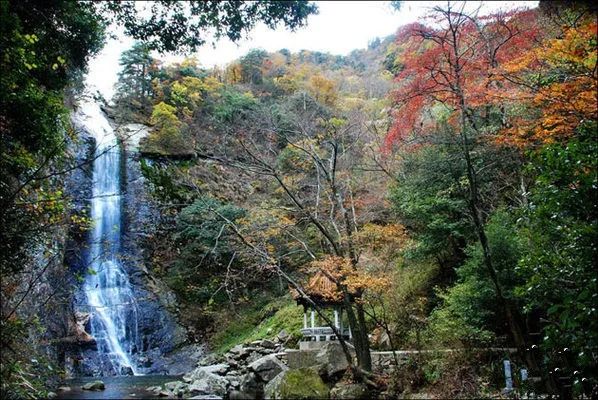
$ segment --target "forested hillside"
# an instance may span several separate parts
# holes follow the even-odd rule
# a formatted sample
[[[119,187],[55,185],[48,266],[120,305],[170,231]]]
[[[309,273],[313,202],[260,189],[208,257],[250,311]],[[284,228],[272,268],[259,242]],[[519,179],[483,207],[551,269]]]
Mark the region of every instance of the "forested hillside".
[[[226,65],[207,69],[192,55],[177,63],[164,63],[151,51],[198,46],[191,36],[161,36],[156,26],[136,25],[137,42],[120,56],[120,71],[114,99],[103,99],[103,109],[116,127],[135,123],[149,126],[148,135],[140,139],[140,168],[156,214],[151,233],[138,236],[149,274],[176,294],[176,319],[186,330],[189,343],[203,343],[217,357],[240,344],[274,338],[283,330],[287,348],[301,341],[304,315],[297,298],[318,310],[325,325],[335,325],[307,291],[311,276],[324,276],[333,286],[323,296],[334,297],[343,307],[352,335],[349,347],[335,330],[349,364],[346,373],[323,379],[330,388],[348,382],[363,385],[363,398],[419,395],[428,398],[474,398],[500,396],[505,384],[502,360],[510,358],[517,392],[591,398],[598,394],[598,284],[595,264],[597,236],[597,11],[584,3],[540,2],[540,7],[483,15],[465,12],[460,3],[434,8],[426,19],[398,28],[396,35],[371,40],[368,47],[342,56],[322,52],[255,49]],[[75,71],[82,72],[87,58],[101,48],[104,23],[87,3],[64,3],[66,30],[89,29],[72,41],[60,37],[62,30],[35,35],[27,27],[26,12],[3,3],[3,15],[18,14],[21,22],[3,25],[3,70],[2,85],[2,230],[1,251],[3,347],[12,348],[27,331],[48,324],[27,314],[14,314],[22,295],[15,282],[25,260],[39,259],[39,253],[65,245],[51,242],[52,235],[83,235],[93,224],[84,212],[74,212],[60,175],[71,168],[69,153],[76,138],[65,117],[67,106],[76,108]],[[28,382],[35,370],[26,359],[2,356],[2,377],[15,382]],[[371,351],[393,351],[394,367],[381,372],[373,367]],[[131,11],[110,2],[114,19],[133,22]],[[310,9],[290,10],[300,18],[292,21],[275,12],[274,17],[297,27]],[[38,45],[48,37],[65,47],[50,53],[51,44]],[[11,396],[29,391],[2,385]],[[131,139],[118,130],[121,145]],[[395,350],[416,350],[400,356]]]
[[[595,227],[596,27],[594,18],[575,8],[544,8],[477,18],[455,10],[435,10],[432,20],[400,28],[397,38],[372,41],[368,49],[341,56],[305,51],[293,54],[284,49],[274,53],[254,50],[224,68],[203,71],[192,58],[177,64],[159,65],[140,44],[122,56],[123,72],[115,110],[122,119],[134,117],[155,127],[143,145],[146,154],[156,159],[144,168],[163,209],[163,230],[150,242],[157,272],[167,278],[187,307],[184,313],[201,334],[207,333],[218,349],[232,346],[239,339],[267,336],[270,325],[297,327],[301,321],[299,309],[281,299],[292,285],[318,270],[326,271],[342,289],[360,294],[353,304],[356,331],[386,333],[386,345],[400,349],[514,347],[531,370],[544,371],[547,384],[560,385],[566,377],[578,391],[589,382],[595,362],[596,330]],[[399,385],[438,384],[461,387],[460,379],[478,379],[479,354],[450,355],[410,370],[410,384],[402,376]],[[357,354],[359,365],[367,369],[368,359]],[[445,29],[431,28],[430,22],[445,24]]]

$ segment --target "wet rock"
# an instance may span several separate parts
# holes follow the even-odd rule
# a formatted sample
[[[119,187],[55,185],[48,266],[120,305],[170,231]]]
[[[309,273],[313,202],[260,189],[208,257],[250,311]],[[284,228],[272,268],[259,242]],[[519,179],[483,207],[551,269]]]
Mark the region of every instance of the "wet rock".
[[[57,388],[57,391],[62,392],[70,392],[72,390],[71,387],[67,386],[62,386]]]
[[[278,375],[280,373],[289,368],[281,362],[276,356],[272,355],[267,355],[249,364],[249,368],[258,375],[260,379],[264,382],[268,382]]]
[[[51,391],[47,393],[47,399],[53,399],[57,397],[57,393],[53,392],[52,393]]]
[[[105,386],[104,382],[100,380],[95,380],[97,381],[90,382],[83,385],[82,388],[83,390],[94,391],[101,391],[105,390]]]
[[[175,397],[173,392],[166,390],[161,390],[156,394],[160,397],[167,397],[171,398]]]
[[[256,398],[256,397],[238,390],[234,390],[230,392],[228,396],[229,400],[252,400]]]
[[[141,356],[137,361],[137,365],[144,368],[148,368],[152,366],[152,362],[150,358],[146,356]]]
[[[121,375],[134,375],[133,371],[131,367],[125,366],[126,367],[121,367]]]
[[[161,354],[161,350],[158,348],[148,354],[154,361],[150,369],[144,372],[148,374],[180,375],[192,370],[204,353],[204,349],[201,345],[193,345],[185,346],[172,352],[165,354]]]
[[[172,381],[164,384],[165,389],[170,391],[174,393],[177,393],[182,390],[182,391],[186,390],[188,385],[186,383],[179,381]]]

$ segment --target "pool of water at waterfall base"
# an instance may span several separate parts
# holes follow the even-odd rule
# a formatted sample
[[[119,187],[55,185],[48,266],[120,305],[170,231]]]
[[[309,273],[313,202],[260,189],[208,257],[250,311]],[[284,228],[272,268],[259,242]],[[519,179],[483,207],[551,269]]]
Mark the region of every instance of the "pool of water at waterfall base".
[[[170,375],[148,375],[144,376],[123,376],[105,377],[99,378],[95,377],[75,378],[65,381],[64,386],[69,386],[72,390],[64,392],[57,392],[58,396],[57,399],[138,399],[159,398],[152,393],[146,390],[147,387],[152,386],[162,385],[167,382],[181,380],[181,375],[174,376]],[[99,379],[105,383],[105,390],[101,391],[91,391],[83,390],[82,387],[85,383],[92,382]]]

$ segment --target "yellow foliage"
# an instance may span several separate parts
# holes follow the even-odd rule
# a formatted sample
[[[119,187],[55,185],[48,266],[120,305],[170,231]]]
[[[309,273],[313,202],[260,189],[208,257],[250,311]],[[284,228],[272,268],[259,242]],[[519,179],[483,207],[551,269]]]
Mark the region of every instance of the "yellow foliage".
[[[337,99],[338,95],[336,85],[332,80],[326,78],[320,74],[316,74],[310,78],[308,89],[317,101],[330,106],[334,105]]]

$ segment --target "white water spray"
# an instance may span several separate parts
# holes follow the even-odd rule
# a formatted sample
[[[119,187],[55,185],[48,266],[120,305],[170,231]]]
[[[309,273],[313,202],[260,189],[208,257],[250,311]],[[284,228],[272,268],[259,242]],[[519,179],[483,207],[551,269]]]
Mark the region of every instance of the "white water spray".
[[[96,340],[99,354],[107,356],[114,373],[118,375],[130,373],[139,374],[131,358],[138,339],[137,326],[137,307],[128,275],[119,259],[121,231],[120,153],[115,133],[97,103],[92,101],[83,101],[74,117],[74,123],[89,132],[96,140],[96,147],[93,165],[93,183],[91,207],[91,216],[94,225],[90,238],[90,263],[91,271],[85,276],[84,289],[88,306],[92,314],[91,323],[91,334]]]

